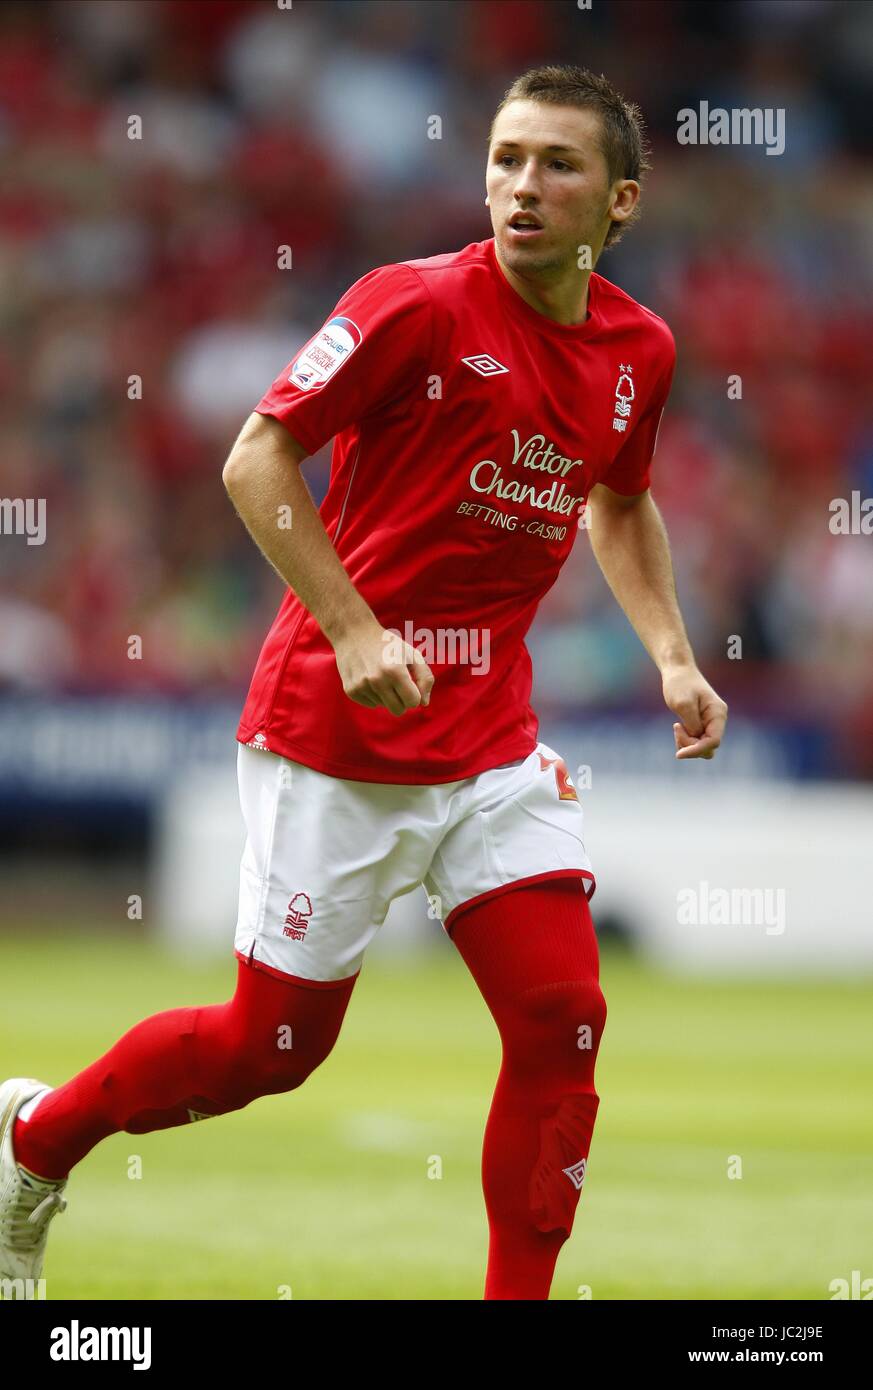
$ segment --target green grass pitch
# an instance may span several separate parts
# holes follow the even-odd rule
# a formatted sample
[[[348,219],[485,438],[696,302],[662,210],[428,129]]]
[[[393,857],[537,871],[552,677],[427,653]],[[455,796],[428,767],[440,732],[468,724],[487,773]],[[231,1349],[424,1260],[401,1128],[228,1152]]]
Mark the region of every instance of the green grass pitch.
[[[499,1040],[487,1010],[459,957],[448,950],[415,965],[367,959],[333,1053],[298,1091],[257,1101],[236,1114],[150,1135],[116,1135],[97,1147],[70,1178],[67,1210],[52,1223],[45,1272],[49,1299],[242,1299],[481,1300],[487,1240],[479,1173],[482,1134],[499,1061]],[[559,1257],[551,1298],[638,1299],[828,1299],[831,1279],[872,1276],[873,1055],[870,1044],[873,983],[704,983],[670,978],[618,951],[603,950],[601,976],[610,1012],[596,1070],[600,1110],[574,1232]],[[164,1008],[224,1001],[234,987],[234,960],[185,965],[145,942],[102,935],[11,936],[0,936],[0,1077],[25,1073],[57,1085],[103,1052],[138,1019]],[[742,1158],[742,1180],[727,1178],[731,1155]],[[427,1176],[432,1155],[442,1159],[442,1178]],[[141,1158],[142,1177],[129,1177],[131,1156]]]

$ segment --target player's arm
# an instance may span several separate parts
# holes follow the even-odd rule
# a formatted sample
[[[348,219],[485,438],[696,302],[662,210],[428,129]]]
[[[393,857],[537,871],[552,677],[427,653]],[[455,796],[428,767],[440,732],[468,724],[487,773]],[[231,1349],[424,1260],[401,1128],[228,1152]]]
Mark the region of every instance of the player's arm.
[[[223,481],[234,506],[262,553],[315,619],[334,651],[345,694],[358,703],[372,708],[383,706],[398,715],[416,706],[429,704],[433,675],[418,651],[384,629],[352,582],[329,537],[299,467],[307,453],[283,424],[270,416],[255,412],[248,418],[223,468]]]
[[[665,703],[679,718],[674,727],[677,758],[712,757],[723,737],[728,706],[707,683],[697,667],[678,604],[668,538],[661,515],[649,491],[625,496],[600,483],[589,494],[589,531],[593,552],[604,577],[660,672]]]

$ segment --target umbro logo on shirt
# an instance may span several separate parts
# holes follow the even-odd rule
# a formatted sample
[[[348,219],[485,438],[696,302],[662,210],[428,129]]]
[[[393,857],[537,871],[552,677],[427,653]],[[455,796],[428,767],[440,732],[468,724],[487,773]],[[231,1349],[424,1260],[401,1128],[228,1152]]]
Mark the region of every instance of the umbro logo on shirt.
[[[462,362],[484,377],[489,377],[497,374],[506,373],[510,370],[488,354],[479,354],[474,356],[463,358]]]

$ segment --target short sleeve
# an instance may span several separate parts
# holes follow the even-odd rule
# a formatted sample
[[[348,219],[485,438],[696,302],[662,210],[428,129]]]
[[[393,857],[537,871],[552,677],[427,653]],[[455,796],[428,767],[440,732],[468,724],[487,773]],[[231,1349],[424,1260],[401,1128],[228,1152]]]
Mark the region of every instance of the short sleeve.
[[[629,437],[618,453],[610,468],[600,481],[612,490],[626,496],[636,495],[649,489],[651,463],[654,456],[661,419],[672,384],[676,361],[675,342],[670,334],[670,354],[666,368],[662,373],[658,385]]]
[[[427,371],[432,335],[431,297],[418,274],[405,264],[394,264],[371,271],[347,290],[321,328],[291,360],[254,409],[279,420],[311,455],[332,437],[367,416],[398,403],[406,393],[422,384]]]

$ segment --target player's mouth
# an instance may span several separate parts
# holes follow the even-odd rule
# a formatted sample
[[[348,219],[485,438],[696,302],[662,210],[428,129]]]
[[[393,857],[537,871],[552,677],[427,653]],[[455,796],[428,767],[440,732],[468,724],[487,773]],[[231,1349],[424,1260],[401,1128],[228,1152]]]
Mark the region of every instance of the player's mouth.
[[[534,214],[526,213],[515,213],[509,222],[508,227],[511,240],[518,242],[534,240],[544,234],[544,229],[538,218]]]

